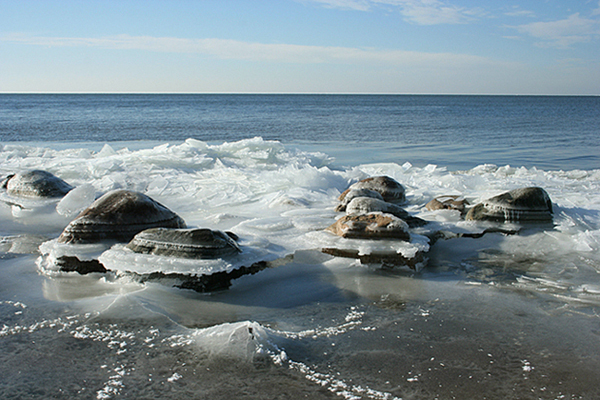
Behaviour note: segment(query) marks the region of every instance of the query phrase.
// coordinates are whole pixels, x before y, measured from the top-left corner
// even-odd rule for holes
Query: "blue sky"
[[[588,94],[600,95],[600,0],[505,0],[501,1],[441,0],[140,0],[0,0],[0,92],[67,92],[318,93]]]

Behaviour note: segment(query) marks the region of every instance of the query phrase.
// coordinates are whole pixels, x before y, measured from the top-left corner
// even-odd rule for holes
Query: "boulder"
[[[395,180],[387,176],[378,176],[364,179],[352,185],[340,195],[339,200],[343,201],[345,197],[351,190],[362,189],[368,189],[380,193],[384,201],[396,203],[400,203],[405,202],[405,188]]]
[[[373,190],[367,189],[350,189],[345,192],[344,198],[340,199],[341,203],[336,207],[335,211],[340,212],[346,211],[346,208],[349,202],[351,202],[354,198],[361,197],[365,197],[377,199],[383,201],[382,195],[378,192]]]
[[[241,250],[233,238],[224,232],[207,229],[180,229],[152,228],[139,233],[128,243],[126,247],[135,252],[140,253],[177,257],[199,259],[211,259],[238,254]]]
[[[104,241],[128,242],[138,233],[146,229],[158,227],[173,228],[185,228],[186,224],[179,216],[161,204],[141,193],[127,190],[114,190],[97,199],[94,203],[80,213],[64,230],[58,239],[58,243],[92,243]]]
[[[478,204],[468,211],[465,218],[468,220],[481,220],[505,222],[548,222],[552,220],[552,203],[548,194],[544,189],[537,187],[527,187],[513,190],[488,199]]]
[[[433,199],[429,202],[425,206],[427,210],[431,211],[448,209],[449,210],[458,210],[462,215],[465,211],[465,206],[469,205],[468,201],[461,196],[455,195],[446,195],[444,196],[439,196]]]
[[[6,189],[7,193],[12,196],[31,198],[59,198],[65,196],[73,187],[61,179],[49,172],[41,170],[30,170],[10,175],[2,181],[2,188]]]
[[[380,212],[393,215],[403,220],[411,227],[416,227],[425,225],[427,221],[411,215],[405,210],[398,205],[386,202],[375,198],[363,197],[356,197],[350,201],[346,208],[347,214],[352,215],[368,214],[374,212]]]
[[[390,214],[376,213],[370,213],[359,215],[346,215],[327,228],[326,230],[344,238],[359,239],[396,239],[406,241],[410,241],[410,235],[408,231],[408,225],[405,221]]]

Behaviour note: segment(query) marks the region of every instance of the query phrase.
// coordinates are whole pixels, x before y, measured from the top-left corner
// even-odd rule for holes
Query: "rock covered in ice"
[[[380,213],[368,213],[370,214],[352,215],[347,215],[341,218],[332,225],[325,229],[343,238],[370,239],[397,239],[405,241],[410,241],[410,236],[408,229],[408,224],[401,219],[393,215]]]
[[[126,242],[131,240],[136,234],[146,229],[158,227],[175,228],[185,228],[186,224],[179,216],[158,202],[143,194],[138,192],[120,189],[112,191],[99,198],[86,209],[81,212],[64,230],[58,239],[58,243],[92,243],[106,240]]]
[[[411,227],[422,226],[427,223],[425,220],[411,215],[405,210],[398,205],[374,198],[364,197],[356,197],[347,204],[346,211],[348,215],[353,215],[368,214],[374,212],[380,212],[390,214],[403,220]]]
[[[340,204],[336,207],[335,211],[339,212],[346,211],[347,206],[354,198],[363,197],[372,198],[377,199],[383,201],[383,197],[379,192],[369,189],[350,189],[345,192],[344,198],[340,199]]]
[[[62,197],[74,188],[61,179],[49,172],[41,170],[29,170],[10,175],[2,181],[2,188],[6,189],[8,195],[19,197],[34,198],[57,198]]]
[[[340,195],[339,200],[343,202],[345,197],[351,190],[362,189],[368,189],[380,193],[384,201],[396,203],[401,203],[405,201],[405,188],[398,182],[392,178],[387,176],[378,176],[374,177],[370,177],[353,184],[345,191]]]
[[[552,220],[552,203],[548,194],[545,190],[539,187],[527,187],[513,190],[488,199],[469,210],[465,218],[468,220],[483,220],[507,222],[547,222]]]
[[[152,228],[138,233],[129,243],[126,247],[137,253],[151,254],[177,257],[201,259],[211,259],[236,254],[241,252],[240,248],[232,237],[221,231],[206,229],[180,229]]]
[[[426,209],[430,211],[441,210],[458,210],[461,214],[465,212],[465,207],[469,204],[467,200],[463,197],[458,195],[445,195],[436,197],[426,204]]]

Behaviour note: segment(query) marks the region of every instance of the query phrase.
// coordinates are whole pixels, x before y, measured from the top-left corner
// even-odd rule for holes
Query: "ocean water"
[[[600,97],[272,95],[0,95],[0,177],[22,170],[43,168],[69,182],[76,189],[59,200],[16,199],[0,192],[0,399],[95,398],[190,398],[501,399],[599,399],[600,332]],[[179,288],[167,281],[140,282],[127,273],[88,274],[56,272],[49,253],[60,250],[54,241],[69,222],[98,195],[119,187],[141,191],[180,215],[189,226],[233,231],[244,250],[236,265],[257,260],[272,260],[271,268],[234,280],[229,290],[203,294]],[[342,241],[323,230],[342,215],[334,211],[339,194],[358,179],[385,174],[406,186],[406,210],[430,222],[422,231],[412,231],[411,244],[354,242],[363,253],[387,245],[404,253],[423,251],[428,260],[418,272],[325,255],[320,248],[343,245]],[[436,195],[461,194],[472,204],[509,190],[529,186],[543,187],[553,200],[554,222],[544,225],[503,224],[502,228],[518,230],[518,234],[489,233],[478,239],[463,237],[429,243],[426,231],[479,232],[494,225],[463,221],[457,211],[427,211],[423,206]],[[195,271],[215,265],[180,263],[162,258],[135,258],[117,246],[78,248],[71,251],[97,256],[114,271]]]

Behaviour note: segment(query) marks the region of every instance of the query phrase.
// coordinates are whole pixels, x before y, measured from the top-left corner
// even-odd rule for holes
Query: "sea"
[[[600,96],[368,95],[284,94],[0,94],[0,179],[22,170],[45,169],[75,187],[62,199],[17,199],[0,189],[0,399],[409,399],[599,399],[600,367]],[[165,256],[134,258],[119,244],[103,247],[77,247],[72,251],[93,254],[112,268],[105,273],[62,272],[53,267],[52,251],[63,228],[98,197],[114,189],[138,190],[178,214],[188,226],[234,232],[242,249],[237,266],[265,260],[269,268],[233,280],[229,289],[200,293],[167,280],[139,280],[131,273],[171,272],[197,274],[211,262],[203,260],[182,263]],[[364,253],[391,243],[339,238],[324,230],[344,214],[335,211],[339,195],[352,184],[367,177],[384,175],[406,187],[405,211],[429,222],[405,245],[425,256],[416,269],[331,256],[321,250],[342,243]],[[552,199],[553,219],[548,225],[465,221],[457,210],[428,211],[424,205],[436,196],[456,195],[465,198],[471,206],[509,190],[534,186],[543,188]],[[452,232],[434,242],[429,232]]]

